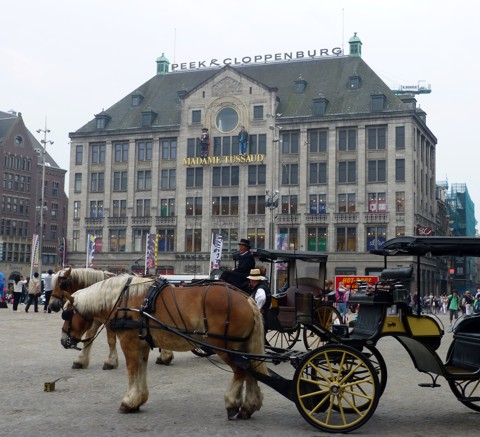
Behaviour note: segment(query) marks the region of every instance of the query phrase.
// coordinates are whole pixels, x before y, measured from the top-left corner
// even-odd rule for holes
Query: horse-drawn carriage
[[[263,382],[294,402],[301,415],[313,426],[325,432],[344,433],[357,429],[367,422],[374,413],[387,382],[387,367],[375,344],[384,336],[392,336],[407,350],[417,370],[430,376],[429,382],[420,386],[437,387],[438,377],[444,377],[458,400],[475,411],[480,411],[480,316],[466,317],[453,328],[453,338],[445,362],[436,354],[445,330],[437,318],[421,313],[420,307],[414,312],[406,303],[412,269],[387,269],[387,258],[391,256],[417,257],[417,282],[421,275],[421,256],[480,256],[480,238],[404,237],[387,241],[377,254],[385,256],[385,269],[378,284],[363,294],[357,293],[353,299],[359,305],[358,320],[353,329],[341,324],[334,329],[328,324],[318,323],[314,291],[305,291],[300,280],[294,304],[296,324],[309,329],[322,340],[323,345],[307,352],[269,346],[262,351],[263,333],[258,310],[251,299],[240,297],[239,291],[219,282],[174,290],[166,284],[146,285],[144,280],[134,279],[135,286],[143,288],[141,293],[129,291],[130,301],[126,301],[126,279],[109,279],[93,290],[109,294],[100,298],[104,320],[110,320],[112,315],[125,321],[115,326],[126,357],[129,376],[129,390],[121,405],[122,412],[136,411],[148,398],[144,371],[149,347],[164,345],[173,349],[178,346],[186,350],[194,345],[213,349],[233,369],[234,377],[225,397],[228,417],[247,418],[261,407],[261,398],[255,380]],[[66,347],[76,344],[91,315],[93,294],[87,289],[79,293],[64,315],[65,321],[62,342]],[[290,362],[295,370],[292,379],[284,378],[265,365]],[[246,397],[242,400],[241,387],[246,382]],[[298,277],[309,278],[312,272],[307,267],[306,274]],[[281,259],[270,251],[268,259]],[[417,289],[422,292],[422,284],[418,282]],[[240,325],[238,318],[247,316]],[[258,259],[268,261],[266,255]],[[295,276],[289,276],[293,284]],[[105,302],[112,303],[108,309]]]

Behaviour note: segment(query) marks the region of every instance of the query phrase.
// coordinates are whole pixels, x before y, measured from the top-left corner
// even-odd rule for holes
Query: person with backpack
[[[477,292],[475,299],[472,306],[473,306],[473,313],[476,314],[480,314],[480,292]]]
[[[452,326],[452,320],[455,319],[455,322],[458,318],[458,311],[460,308],[460,297],[458,296],[458,292],[457,290],[453,290],[452,294],[448,296],[449,303],[448,307],[449,311],[449,314],[450,326]]]
[[[473,314],[473,303],[474,299],[469,290],[468,289],[465,293],[464,297],[465,313],[466,316],[469,316]]]

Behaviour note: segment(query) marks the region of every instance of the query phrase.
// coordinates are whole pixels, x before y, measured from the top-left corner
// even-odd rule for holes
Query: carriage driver
[[[270,309],[271,305],[271,293],[269,288],[266,282],[265,276],[262,276],[260,269],[252,269],[249,276],[246,278],[250,280],[249,281],[251,290],[251,297],[254,299],[262,314],[265,322],[267,321],[266,313]]]

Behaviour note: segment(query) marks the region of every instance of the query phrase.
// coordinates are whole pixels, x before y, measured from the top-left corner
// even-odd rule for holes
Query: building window
[[[213,167],[212,178],[212,186],[216,187],[239,186],[239,166],[232,166],[230,167]]]
[[[276,249],[281,250],[293,250],[299,247],[298,234],[298,228],[279,228],[277,238],[276,245]]]
[[[192,168],[187,168],[186,171],[186,187],[188,188],[199,187],[203,187],[203,167],[196,167]]]
[[[261,195],[263,196],[248,196],[248,199],[247,214],[253,215],[254,214],[265,214],[265,196]]]
[[[82,189],[82,173],[76,173],[74,177],[74,192],[77,193],[81,193]]]
[[[81,211],[81,202],[79,201],[74,201],[73,204],[73,219],[80,219]]]
[[[101,164],[105,163],[105,158],[106,148],[105,144],[92,144],[91,147],[91,163],[94,164]]]
[[[282,185],[298,185],[298,164],[283,164],[282,167]]]
[[[298,196],[296,195],[288,195],[284,196],[281,196],[281,213],[284,214],[297,214],[298,212]]]
[[[368,160],[368,182],[386,182],[386,160]]]
[[[248,168],[248,185],[265,185],[266,183],[266,165],[249,165]]]
[[[405,149],[405,127],[403,126],[397,126],[395,129],[395,143],[396,149]]]
[[[286,132],[282,134],[282,153],[285,154],[298,154],[299,150],[299,132]]]
[[[338,212],[341,213],[352,213],[356,211],[356,193],[350,193],[346,194],[339,194],[338,197]]]
[[[127,191],[128,174],[127,171],[115,171],[113,177],[114,182],[113,191]]]
[[[249,239],[253,247],[257,248],[258,249],[265,249],[265,228],[247,228],[247,239]]]
[[[96,173],[91,173],[90,182],[90,192],[103,192],[104,190],[104,173],[102,172],[94,172]]]
[[[249,135],[248,152],[250,154],[266,154],[266,135],[264,134],[261,134],[257,135]],[[237,139],[237,147],[238,145],[238,137]]]
[[[309,197],[309,213],[312,214],[326,214],[327,210],[326,194],[311,194]]]
[[[401,237],[406,235],[405,232],[405,226],[396,226],[395,231],[395,236],[397,237]]]
[[[83,145],[77,145],[75,149],[75,164],[78,165],[82,165],[83,161]]]
[[[238,125],[239,118],[238,114],[235,109],[230,107],[226,107],[221,109],[218,113],[216,117],[216,125],[219,131],[225,133],[233,131]]]
[[[202,153],[201,146],[199,138],[190,138],[188,139],[187,140],[187,157],[201,157]]]
[[[192,110],[192,124],[202,123],[201,122],[201,110]]]
[[[185,229],[185,251],[188,253],[196,253],[201,251],[202,229]],[[214,230],[211,231],[214,232]]]
[[[152,159],[152,142],[138,142],[137,145],[137,159],[140,161],[151,161]]]
[[[161,142],[161,152],[162,160],[176,160],[177,156],[177,140],[175,139],[162,139]]]
[[[253,108],[253,118],[256,120],[262,120],[263,118],[263,105],[255,105]]]
[[[134,252],[138,252],[145,253],[146,248],[146,244],[149,233],[149,229],[134,229],[133,232],[133,236],[134,240],[133,249]]]
[[[103,200],[100,200],[96,201],[90,201],[90,218],[102,218],[103,216],[104,211],[103,204]]]
[[[186,216],[201,216],[203,211],[203,198],[201,197],[187,197],[186,200]]]
[[[126,217],[127,213],[126,214],[126,209],[127,201],[125,200],[113,200],[112,218],[113,217]]]
[[[176,187],[176,169],[165,169],[161,170],[161,189],[175,189]]]
[[[338,161],[338,183],[356,183],[356,161]]]
[[[110,244],[110,252],[125,252],[126,248],[126,230],[124,229],[111,229],[110,232],[110,238],[109,236]]]
[[[356,149],[357,130],[352,128],[353,129],[340,129],[338,132],[338,151],[355,151]]]
[[[220,156],[239,155],[239,144],[238,137],[236,134],[235,136],[213,137],[213,156]],[[250,146],[250,140],[249,142],[249,148]],[[249,151],[246,152],[250,153]]]
[[[151,190],[152,186],[152,183],[151,170],[139,170],[141,171],[137,171],[137,182],[136,187],[137,191],[140,191]]]
[[[151,200],[149,199],[137,199],[136,202],[136,217],[150,217],[151,213],[150,209],[151,205]]]
[[[71,248],[73,252],[78,252],[79,243],[80,231],[78,230],[73,230],[72,237],[72,248]]]
[[[367,134],[368,146],[367,146],[369,150],[382,150],[386,148],[386,127],[372,127],[367,129]]]
[[[127,143],[115,143],[114,146],[114,161],[117,162],[128,162],[128,154],[129,144]]]
[[[163,198],[165,199],[160,199],[160,215],[163,217],[171,217],[175,216],[175,199],[173,198]]]
[[[386,227],[382,226],[373,226],[371,227],[367,227],[367,251],[381,249],[386,240],[386,235],[387,231]]]
[[[157,247],[159,252],[173,252],[175,249],[174,241],[175,242],[175,229],[157,229],[158,239],[158,243]]]
[[[368,211],[371,212],[385,212],[386,210],[386,193],[384,192],[380,192],[376,193],[368,193]]]
[[[327,252],[327,227],[315,227],[311,228],[307,228],[307,251],[312,251]]]
[[[309,183],[313,185],[318,184],[327,184],[327,162],[317,162],[315,163],[310,163],[309,168]]]
[[[309,141],[308,139],[310,153],[327,152],[328,130],[326,129],[321,129],[317,130],[309,130]]]
[[[403,191],[399,191],[401,192],[396,192],[396,199],[395,197],[396,205],[396,212],[399,213],[405,213],[405,192]]]
[[[405,181],[405,159],[396,159],[395,166],[395,178],[396,182]]]
[[[338,227],[336,230],[336,236],[337,240],[336,245],[336,252],[356,252],[356,227]]]
[[[212,216],[225,215],[238,215],[238,196],[213,196],[212,199]]]
[[[59,182],[53,181],[52,184],[52,196],[54,197],[58,197],[59,195],[59,190],[60,186]]]

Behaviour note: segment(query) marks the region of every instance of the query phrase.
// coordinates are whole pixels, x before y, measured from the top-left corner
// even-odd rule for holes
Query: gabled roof
[[[156,75],[106,110],[111,119],[103,131],[141,128],[141,112],[150,108],[158,114],[153,125],[159,127],[179,126],[181,114],[180,98],[177,91],[184,90],[186,95],[199,87],[214,76],[225,71],[237,72],[247,78],[272,90],[276,89],[279,100],[278,112],[282,113],[282,118],[312,116],[313,99],[324,97],[329,101],[326,115],[345,114],[371,114],[371,94],[385,94],[387,102],[383,112],[409,110],[408,106],[402,101],[360,57],[341,56],[333,57],[225,67],[221,68],[189,70]],[[80,134],[97,131],[95,120],[93,119],[75,132]],[[295,93],[295,83],[301,77],[307,84],[304,93]],[[361,85],[358,89],[348,88],[349,80],[353,75],[359,77]],[[131,95],[140,92],[144,98],[139,106],[133,107]]]

